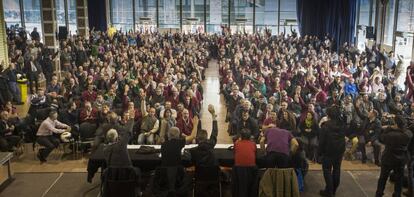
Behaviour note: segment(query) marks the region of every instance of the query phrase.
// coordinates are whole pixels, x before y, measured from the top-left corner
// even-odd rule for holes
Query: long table
[[[1,152],[0,155],[0,191],[1,191],[5,188],[14,180],[13,175],[13,173],[11,169],[11,160],[13,156],[13,153],[7,152]]]
[[[142,171],[146,171],[153,170],[161,164],[161,157],[159,153],[143,154],[137,153],[137,151],[140,147],[140,145],[128,145],[128,151],[133,164],[135,167],[139,167]],[[88,180],[92,180],[93,177],[99,168],[105,168],[106,164],[105,157],[103,151],[103,147],[101,146],[95,151],[91,154],[89,159],[87,168],[88,174]],[[233,150],[227,149],[234,144],[216,144],[214,151],[215,156],[218,161],[220,166],[227,167],[232,167],[234,163],[234,157]],[[159,151],[161,147],[160,145],[144,145],[153,147]],[[183,165],[188,167],[193,165],[188,161],[183,161]],[[183,148],[188,149],[194,148],[198,145],[187,145]],[[258,150],[257,159],[263,156],[262,152]],[[259,148],[259,145],[256,146]]]

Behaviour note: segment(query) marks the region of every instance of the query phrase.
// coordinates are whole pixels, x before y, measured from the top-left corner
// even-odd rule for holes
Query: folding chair
[[[219,166],[196,166],[195,170],[194,181],[194,186],[193,195],[199,197],[203,197],[222,196],[221,185],[221,171]]]
[[[258,169],[256,166],[250,167],[244,167],[234,166],[232,170],[232,196],[237,197],[257,197],[258,195],[258,188],[259,182]]]
[[[136,190],[138,186],[137,181],[137,176],[138,176],[133,168],[108,168],[104,170],[101,179],[101,191],[102,197],[116,197],[120,196],[125,197],[135,197],[139,195],[137,190]]]

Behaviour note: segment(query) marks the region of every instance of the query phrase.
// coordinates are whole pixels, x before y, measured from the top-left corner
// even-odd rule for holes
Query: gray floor
[[[86,183],[86,173],[61,173],[63,174],[55,173],[21,173],[14,176],[15,180],[6,188],[0,193],[0,197],[59,197],[97,197],[99,193],[99,187],[92,189],[99,184],[99,179],[95,179],[92,183]]]
[[[342,171],[341,176],[341,182],[335,197],[370,197],[375,196],[375,194],[379,172],[377,171]],[[322,171],[310,171],[308,175],[305,180],[305,191],[302,196],[310,197],[314,197],[319,196],[319,191],[325,187]]]
[[[86,183],[86,173],[22,173],[20,174],[15,174],[15,180],[4,190],[0,193],[0,197],[39,197],[83,197],[95,197],[99,196],[99,178],[95,178],[92,183]],[[336,197],[369,197],[374,196],[379,172],[377,171],[343,171],[341,175],[341,184],[339,189],[338,189]],[[310,171],[306,177],[305,182],[305,192],[300,196],[307,197],[317,197],[320,189],[324,188],[323,176],[321,171]],[[387,191],[385,196],[391,196],[390,188],[393,186],[390,184],[387,185]],[[230,196],[228,190],[225,196]]]

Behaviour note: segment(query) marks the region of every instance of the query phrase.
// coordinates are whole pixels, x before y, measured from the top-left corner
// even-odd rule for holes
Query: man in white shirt
[[[49,113],[49,117],[42,122],[38,130],[36,135],[37,137],[37,143],[45,147],[40,149],[37,155],[38,159],[42,162],[41,163],[48,161],[46,159],[52,150],[58,147],[59,145],[59,139],[57,138],[53,135],[54,133],[59,134],[60,134],[66,131],[70,132],[71,128],[70,126],[62,123],[57,120],[58,115],[56,111],[52,111]]]
[[[385,88],[381,80],[380,81],[380,77],[376,77],[373,84],[372,85],[372,92],[376,95],[380,92],[385,92]]]

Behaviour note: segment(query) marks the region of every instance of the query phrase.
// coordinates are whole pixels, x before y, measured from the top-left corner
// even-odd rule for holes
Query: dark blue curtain
[[[321,38],[327,35],[331,37],[336,44],[336,48],[338,51],[339,46],[346,42],[350,43],[354,43],[354,37],[357,7],[358,0],[297,0],[297,15],[299,30],[302,35],[314,35]]]
[[[106,11],[106,7],[104,1],[100,0],[88,0],[88,11],[89,27],[90,29],[95,28],[95,30],[106,31],[107,29]]]

